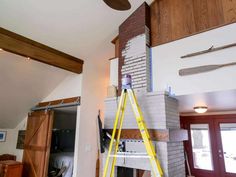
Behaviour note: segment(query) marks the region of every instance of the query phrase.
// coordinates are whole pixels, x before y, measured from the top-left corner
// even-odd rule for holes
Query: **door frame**
[[[192,174],[198,177],[221,177],[219,176],[218,176],[220,172],[219,169],[219,163],[217,155],[217,148],[215,148],[217,144],[217,143],[216,139],[212,136],[214,133],[215,129],[213,121],[211,117],[209,116],[181,116],[180,119],[181,123],[181,127],[188,130],[188,134],[189,140],[184,142],[184,147],[187,154],[188,160],[189,158],[189,163]],[[209,170],[205,170],[199,169],[194,168],[193,160],[192,145],[191,134],[189,130],[190,130],[190,124],[208,124],[209,126],[209,134],[211,150],[212,155],[213,171]]]
[[[219,124],[222,123],[233,123],[235,122],[236,124],[236,114],[232,114],[228,115],[223,115],[217,116],[217,117],[214,121],[214,126],[216,130],[215,133],[216,133],[216,137],[218,150],[222,150],[221,151],[222,158],[217,158],[219,159],[220,169],[221,176],[230,177],[235,177],[236,175],[236,174],[231,173],[227,173],[225,168],[224,157],[222,144],[222,140],[220,132],[220,128]],[[216,154],[219,155],[219,152]]]
[[[218,150],[221,149],[221,152],[223,152],[222,142],[221,137],[219,123],[231,123],[236,122],[236,114],[225,114],[221,115],[200,115],[184,116],[180,116],[181,127],[188,130],[188,134],[189,140],[184,142],[184,147],[187,153],[192,174],[198,177],[223,177],[221,176],[228,177],[235,177],[236,175],[231,173],[226,173],[224,161],[224,157],[222,153],[221,156],[222,154],[223,158],[218,158],[219,154]],[[192,145],[191,134],[189,130],[190,130],[190,124],[202,124],[200,123],[204,123],[209,125],[209,134],[211,146],[212,156],[213,166],[214,170],[213,172],[208,170],[195,169],[194,166],[193,162]]]

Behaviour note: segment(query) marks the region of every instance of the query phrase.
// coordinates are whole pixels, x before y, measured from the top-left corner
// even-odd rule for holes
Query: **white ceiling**
[[[211,112],[230,111],[236,111],[236,90],[227,90],[223,91],[210,92],[202,93],[198,93],[191,95],[185,95],[177,96],[177,98],[179,101],[179,111],[182,113],[190,113],[194,112],[193,107],[198,106],[207,106],[208,108],[208,113]]]
[[[72,73],[54,67],[31,60],[27,60],[26,58],[3,51],[0,51],[0,82],[1,86],[0,93],[0,128],[15,128],[18,123],[26,117],[31,107],[32,107],[42,100],[63,80]]]

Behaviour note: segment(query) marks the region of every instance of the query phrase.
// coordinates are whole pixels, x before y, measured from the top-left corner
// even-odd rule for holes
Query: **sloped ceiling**
[[[114,47],[110,42],[118,33],[118,27],[134,10],[144,2],[143,0],[131,0],[132,10],[122,12],[111,9],[101,0],[73,0],[69,1],[61,0],[42,0],[38,1],[28,0],[21,1],[17,0],[0,0],[0,26],[4,28],[39,42],[64,52],[85,60],[85,65],[87,60],[102,60],[107,62],[109,58],[114,56]],[[69,73],[59,69],[32,61],[23,60],[21,57],[4,52],[0,54],[0,81],[1,85],[0,94],[0,128],[13,128],[26,116],[29,109],[49,94]],[[149,4],[153,0],[147,0]]]
[[[42,100],[63,80],[72,73],[63,70],[44,64],[31,60],[27,60],[26,58],[3,51],[0,51],[0,128],[15,128],[20,121],[26,117],[31,107],[32,107]]]

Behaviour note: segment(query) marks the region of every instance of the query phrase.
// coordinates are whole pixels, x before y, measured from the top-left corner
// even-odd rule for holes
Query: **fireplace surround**
[[[185,177],[185,164],[183,142],[185,140],[187,140],[187,132],[180,129],[180,124],[178,108],[178,102],[175,98],[171,97],[165,92],[160,92],[138,93],[137,91],[136,95],[140,106],[143,113],[147,128],[157,132],[157,137],[153,143],[156,150],[157,156],[160,161],[165,177]],[[128,138],[122,138],[121,140],[125,145],[125,153],[127,153],[123,158],[117,158],[117,167],[123,167],[136,169],[147,170],[151,171],[149,159],[140,158],[128,158],[128,152],[134,152],[138,153],[145,152],[145,148],[143,143],[139,136],[135,136],[132,139]],[[105,101],[105,110],[104,129],[112,129],[114,123],[116,111],[119,98],[107,98]],[[133,130],[138,129],[135,117],[134,117],[131,106],[129,102],[127,102],[127,106],[125,112],[125,116],[123,126],[124,129],[129,130]],[[105,163],[106,153],[103,156],[103,163]],[[159,132],[166,132],[163,134]],[[163,135],[166,138],[162,138]],[[116,171],[116,175],[118,174]]]

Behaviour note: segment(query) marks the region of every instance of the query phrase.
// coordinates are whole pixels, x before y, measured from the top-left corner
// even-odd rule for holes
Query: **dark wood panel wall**
[[[179,39],[195,34],[214,28],[218,27],[235,22],[236,22],[236,0],[156,0],[150,5],[151,21],[151,45],[154,46],[158,45]]]

